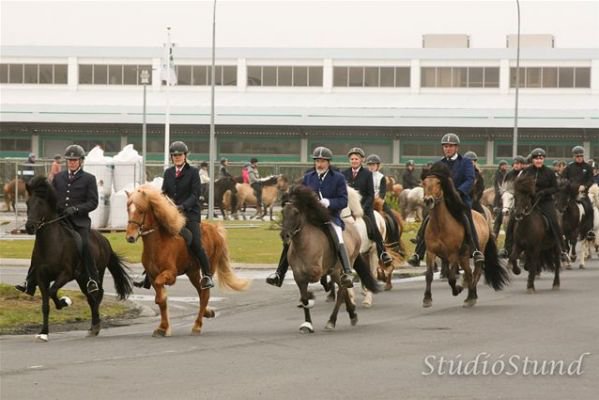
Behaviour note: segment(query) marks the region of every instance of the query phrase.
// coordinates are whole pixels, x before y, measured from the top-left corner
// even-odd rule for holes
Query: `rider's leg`
[[[343,272],[340,278],[340,283],[342,287],[349,288],[353,287],[353,277],[348,253],[343,240],[343,231],[341,227],[332,222],[326,224],[330,232],[332,238],[336,247],[339,258],[342,266]]]
[[[98,271],[95,262],[95,260],[91,253],[89,240],[90,232],[88,228],[84,227],[75,227],[81,238],[82,242],[82,246],[83,260],[88,279],[86,287],[89,294],[94,294],[99,291],[99,282]]]
[[[509,220],[506,230],[506,234],[504,243],[504,247],[500,253],[500,257],[501,256],[505,258],[509,257],[510,254],[512,250],[513,242],[513,232],[515,224],[515,218],[512,216]]]
[[[499,236],[500,229],[501,225],[503,222],[503,214],[501,209],[500,208],[497,212],[497,214],[494,221],[493,231],[496,238]]]
[[[371,240],[375,242],[379,258],[385,265],[389,265],[392,263],[392,259],[386,251],[384,246],[383,239],[377,226],[376,225],[376,221],[373,210],[364,210],[366,216],[368,217],[369,221],[365,220],[366,223],[372,224],[370,231],[372,232],[372,236]]]
[[[471,249],[473,249],[472,257],[475,264],[484,264],[484,256],[480,249],[477,233],[473,221],[472,214],[471,210],[465,210],[462,215],[462,223],[465,229],[466,235],[470,242]]]
[[[426,251],[426,248],[424,240],[424,233],[429,220],[428,214],[424,219],[418,231],[415,239],[416,243],[415,253],[407,260],[409,264],[416,267],[420,265],[420,261],[424,258],[424,255]]]
[[[25,280],[22,284],[19,284],[15,285],[15,288],[20,291],[32,296],[34,295],[36,288],[36,283],[34,277],[34,267],[32,263],[29,268],[26,279]]]
[[[199,261],[202,274],[202,277],[200,285],[201,289],[208,289],[214,287],[214,283],[212,279],[212,275],[208,258],[201,244],[201,234],[199,221],[194,221],[187,219],[186,228],[189,229],[192,234],[192,240],[189,246],[193,254]]]
[[[594,213],[593,206],[589,197],[587,195],[580,201],[583,206],[588,224],[589,230],[583,233],[588,240],[595,240],[595,233],[593,229],[594,225]]]
[[[284,281],[285,275],[289,267],[287,256],[289,245],[288,243],[284,243],[283,248],[278,265],[276,272],[275,272],[266,278],[266,283],[274,286],[281,287]]]
[[[398,222],[395,217],[390,207],[385,203],[383,205],[383,209],[386,215],[390,217],[391,224],[390,235],[390,240],[394,249],[396,249],[399,253],[400,228]]]
[[[257,205],[256,206],[261,212],[263,211],[262,196],[262,184],[259,182],[255,182],[251,184],[251,186],[254,190],[255,198],[256,196],[256,201]]]

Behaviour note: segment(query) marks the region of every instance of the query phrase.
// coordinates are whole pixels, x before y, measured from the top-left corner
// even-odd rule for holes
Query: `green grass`
[[[12,285],[0,284],[0,334],[20,333],[38,329],[42,322],[41,301],[38,290],[33,298],[18,291]],[[51,325],[90,321],[91,317],[90,308],[84,295],[80,291],[64,290],[59,290],[59,296],[67,295],[73,302],[72,306],[59,310],[55,309],[52,300],[50,304],[51,308],[49,321]],[[100,309],[101,319],[112,319],[126,316],[133,311],[131,306],[126,303],[117,301],[109,297],[104,297]]]

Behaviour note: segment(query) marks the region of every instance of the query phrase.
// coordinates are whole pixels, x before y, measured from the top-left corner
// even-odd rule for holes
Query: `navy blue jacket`
[[[328,199],[330,203],[328,209],[334,222],[338,225],[344,228],[344,224],[340,216],[341,211],[348,206],[347,184],[343,175],[339,172],[332,169],[329,169],[322,182],[321,182],[317,172],[314,170],[308,171],[303,178],[303,184],[311,189],[319,195],[319,198],[324,198]]]
[[[181,174],[177,179],[176,174],[176,167],[173,166],[165,170],[162,188],[162,192],[166,194],[178,207],[182,208],[183,213],[188,221],[194,222],[201,220],[199,198],[201,190],[199,174],[199,170],[186,162],[182,169]]]
[[[371,171],[361,166],[355,178],[353,178],[352,168],[348,168],[342,172],[346,180],[348,185],[359,192],[361,196],[361,204],[366,215],[370,215],[373,213],[374,191],[374,183]]]
[[[57,209],[60,214],[68,207],[73,206],[78,209],[77,213],[69,218],[73,225],[80,228],[91,229],[91,220],[88,214],[97,208],[99,200],[96,179],[94,175],[79,169],[74,178],[73,181],[69,181],[69,172],[66,170],[62,171],[55,176],[52,183],[57,195]]]
[[[475,172],[473,163],[470,159],[462,157],[459,153],[455,160],[449,160],[444,158],[437,162],[446,164],[450,169],[455,188],[457,189],[462,199],[467,206],[471,208],[472,206],[472,199],[470,194],[475,180]]]

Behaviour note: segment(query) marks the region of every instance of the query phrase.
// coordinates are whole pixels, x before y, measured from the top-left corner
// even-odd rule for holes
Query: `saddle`
[[[378,230],[378,228],[376,225],[375,221],[365,214],[363,217],[363,219],[365,223],[367,233],[367,237],[372,240],[374,240],[376,230]]]
[[[66,230],[72,237],[75,242],[77,251],[80,258],[84,257],[83,256],[83,244],[82,239],[80,235],[75,229],[71,222],[67,219],[68,220],[63,220],[59,222]]]

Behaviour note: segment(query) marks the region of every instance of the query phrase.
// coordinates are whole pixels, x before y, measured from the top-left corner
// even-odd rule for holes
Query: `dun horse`
[[[279,197],[279,194],[287,191],[289,187],[289,180],[283,175],[274,175],[263,180],[262,195],[262,204],[257,206],[257,201],[254,193],[254,189],[248,184],[239,183],[236,185],[237,191],[237,199],[238,209],[241,209],[243,213],[242,216],[246,220],[245,210],[248,205],[256,208],[256,212],[252,218],[264,219],[268,211],[271,220],[273,220],[273,208]],[[225,198],[225,205],[233,203],[228,192]],[[233,210],[230,206],[232,214],[237,218],[237,212]],[[262,210],[262,205],[264,206]]]
[[[119,299],[126,299],[132,292],[131,281],[126,268],[119,257],[112,249],[107,239],[95,230],[90,231],[90,251],[97,265],[100,289],[97,296],[87,295],[86,278],[81,273],[84,269],[81,255],[79,235],[63,221],[64,217],[59,217],[56,212],[57,200],[56,193],[45,177],[34,177],[26,186],[30,197],[27,201],[27,216],[26,229],[28,234],[35,234],[35,242],[31,260],[35,282],[40,288],[42,299],[43,324],[41,332],[36,337],[44,342],[48,340],[49,299],[52,299],[57,310],[69,306],[72,301],[66,297],[57,298],[57,291],[74,278],[86,297],[91,310],[92,321],[88,336],[96,336],[100,332],[101,324],[99,309],[103,294],[102,282],[106,267],[111,273]]]
[[[299,184],[292,189],[282,211],[283,218],[281,232],[282,239],[290,245],[287,257],[300,293],[300,307],[304,309],[305,322],[301,324],[300,329],[302,333],[314,333],[310,310],[314,303],[312,292],[308,290],[308,284],[318,282],[327,275],[340,287],[334,309],[324,329],[335,329],[339,309],[344,300],[350,319],[351,325],[355,325],[358,319],[353,298],[353,290],[344,288],[339,285],[341,266],[339,262],[331,240],[324,225],[330,221],[329,211],[320,204],[315,194],[311,189]],[[353,225],[347,224],[343,234],[344,241],[347,248],[350,261],[364,284],[368,289],[374,292],[378,292],[378,286],[368,267],[360,255],[360,237]]]
[[[6,206],[6,211],[11,211],[12,206],[12,211],[16,211],[15,189],[18,193],[19,198],[24,199],[26,198],[26,186],[24,181],[20,179],[17,181],[17,179],[14,179],[4,185],[3,189],[4,195],[4,199]],[[18,187],[16,187],[17,183],[18,181]]]
[[[200,303],[199,312],[192,328],[192,335],[200,335],[203,324],[203,317],[214,317],[215,313],[208,307],[210,289],[200,289],[200,269],[198,260],[188,252],[186,240],[180,233],[185,225],[185,219],[170,200],[150,185],[142,185],[133,192],[128,194],[128,222],[126,236],[128,242],[133,243],[141,236],[143,241],[142,263],[156,293],[155,302],[160,307],[161,321],[153,336],[171,336],[171,328],[168,314],[166,285],[173,285],[179,275],[186,274],[198,293]],[[211,262],[211,271],[217,273],[219,285],[237,291],[245,290],[249,286],[249,281],[237,277],[231,268],[224,230],[221,226],[202,223],[201,228],[202,244]]]
[[[431,286],[435,256],[440,258],[449,265],[448,282],[452,289],[452,294],[456,297],[463,289],[463,285],[468,287],[468,295],[464,303],[464,307],[471,307],[477,303],[477,285],[481,275],[481,268],[477,265],[472,272],[469,261],[471,251],[464,245],[465,231],[462,224],[458,222],[464,206],[460,197],[454,187],[450,175],[450,170],[444,165],[435,163],[423,182],[425,203],[429,210],[430,219],[424,233],[426,246],[426,286],[423,303],[423,307],[430,307],[432,303]],[[472,211],[475,228],[477,231],[480,247],[485,256],[484,272],[487,283],[496,290],[500,290],[508,281],[507,271],[499,264],[496,245],[492,237],[488,223],[480,213]],[[458,265],[464,272],[462,285],[456,285],[456,275],[458,271]]]

